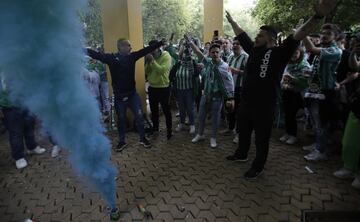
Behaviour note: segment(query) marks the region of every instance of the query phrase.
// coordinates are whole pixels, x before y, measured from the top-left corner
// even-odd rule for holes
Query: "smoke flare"
[[[84,55],[82,50],[83,42],[82,26],[76,13],[85,5],[83,0],[0,0],[0,7],[0,65],[1,75],[5,79],[10,92],[10,96],[12,100],[25,107],[41,119],[46,130],[48,130],[60,146],[68,148],[70,152],[69,157],[77,172],[86,177],[102,195],[111,207],[115,207],[115,181],[116,169],[110,162],[110,143],[104,134],[105,131],[100,122],[100,112],[95,99],[86,87],[82,78],[82,73],[85,66]]]

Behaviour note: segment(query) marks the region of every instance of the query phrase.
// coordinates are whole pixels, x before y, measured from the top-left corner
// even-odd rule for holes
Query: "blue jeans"
[[[316,100],[311,100],[310,103],[309,111],[311,116],[314,121],[315,125],[316,139],[316,148],[320,153],[324,153],[329,150],[328,149],[329,128],[329,125],[325,123],[322,123],[321,118],[320,105],[320,101]]]
[[[194,125],[195,107],[193,92],[193,89],[187,89],[185,90],[177,90],[177,97],[179,106],[180,116],[180,123],[183,124],[185,123],[186,114],[188,115],[189,119],[189,123],[190,125]]]
[[[129,107],[133,114],[135,119],[135,123],[140,136],[140,140],[143,140],[145,138],[144,123],[143,114],[141,108],[141,101],[139,96],[135,90],[133,93],[126,97],[115,97],[115,108],[118,118],[118,124],[119,142],[125,142],[125,138],[126,118],[126,111],[128,107]]]
[[[35,140],[34,132],[35,120],[32,116],[29,115],[28,111],[18,108],[3,108],[4,120],[5,125],[9,133],[9,141],[12,155],[13,159],[18,160],[24,157],[24,140],[28,150],[32,150],[36,148],[37,144]]]
[[[207,103],[206,99],[207,100],[205,95],[204,94],[201,98],[200,104],[199,115],[199,120],[198,133],[199,135],[203,135],[206,120],[206,116],[208,111],[211,111],[212,119],[212,132],[211,136],[212,138],[216,138],[217,132],[219,126],[221,114],[221,112],[223,104],[223,98],[218,98],[212,97]]]

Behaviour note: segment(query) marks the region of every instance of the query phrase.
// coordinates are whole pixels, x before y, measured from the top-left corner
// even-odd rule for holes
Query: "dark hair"
[[[303,46],[299,46],[294,52],[294,53],[298,50],[300,51],[300,55],[298,59],[295,61],[291,61],[290,59],[289,64],[293,64],[300,63],[302,61],[303,61],[305,54],[305,50]]]
[[[341,32],[341,34],[340,32],[337,38],[337,41],[341,41],[346,40],[346,36],[347,37],[345,33]]]
[[[330,30],[334,33],[336,38],[338,37],[338,36],[341,32],[340,28],[337,25],[329,23],[324,24],[321,28],[322,29]]]
[[[220,45],[215,43],[216,44],[212,44],[209,49],[209,51],[210,51],[215,48],[221,49],[221,46]]]
[[[203,45],[212,44],[210,42],[205,42],[205,44]]]
[[[272,26],[264,25],[265,26],[261,26],[260,29],[261,30],[263,30],[267,32],[272,38],[276,40],[277,39],[277,35],[278,33],[277,29]]]
[[[150,45],[155,45],[156,44],[160,42],[157,40],[152,40],[147,44]]]

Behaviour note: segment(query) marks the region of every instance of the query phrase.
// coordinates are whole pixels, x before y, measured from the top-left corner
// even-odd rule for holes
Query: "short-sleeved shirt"
[[[246,63],[248,58],[248,54],[244,53],[246,52],[241,52],[240,55],[237,56],[234,54],[231,55],[228,60],[228,65],[233,68],[244,71]],[[243,82],[243,78],[240,74],[240,77],[239,74],[233,74],[233,78],[235,86],[235,88],[241,87]]]
[[[183,90],[192,89],[193,87],[193,82],[194,68],[193,61],[191,60],[189,61],[181,61],[181,64],[179,68],[176,73],[176,89]]]
[[[231,51],[223,51],[221,57],[224,62],[228,63],[229,62],[229,58],[233,55],[233,52]]]

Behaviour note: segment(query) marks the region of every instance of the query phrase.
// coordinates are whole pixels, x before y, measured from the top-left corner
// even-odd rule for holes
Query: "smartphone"
[[[220,31],[216,30],[214,32],[214,37],[218,38],[219,36],[219,32]]]

